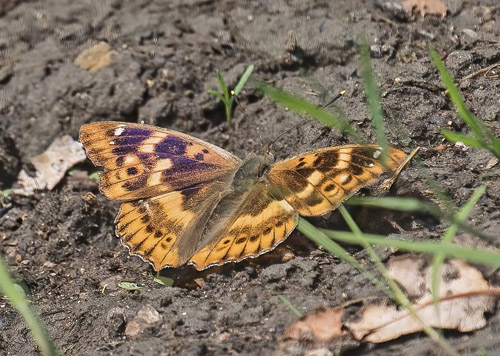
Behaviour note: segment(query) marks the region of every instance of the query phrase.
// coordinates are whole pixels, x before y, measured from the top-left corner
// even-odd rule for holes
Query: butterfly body
[[[257,256],[274,248],[288,237],[297,224],[299,215],[314,216],[326,214],[362,187],[374,183],[385,170],[379,159],[380,148],[374,145],[355,145],[325,148],[300,155],[284,161],[274,162],[273,154],[250,155],[243,161],[225,150],[199,139],[177,132],[147,125],[112,122],[101,122],[81,126],[80,138],[92,163],[105,168],[100,177],[100,190],[106,197],[122,202],[120,211],[115,221],[117,234],[132,253],[151,263],[156,270],[190,263],[200,270],[210,266]],[[387,169],[395,169],[404,158],[404,152],[391,148],[388,151]]]

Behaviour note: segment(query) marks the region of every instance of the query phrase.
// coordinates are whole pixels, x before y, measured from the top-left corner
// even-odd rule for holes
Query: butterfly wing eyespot
[[[382,173],[396,169],[406,156],[402,151],[394,148],[388,148],[386,161],[382,163],[381,147],[374,145],[348,145],[317,150],[300,155],[273,165],[268,173],[272,194],[278,198],[283,198],[302,216],[318,216],[330,212],[360,189],[376,182]]]

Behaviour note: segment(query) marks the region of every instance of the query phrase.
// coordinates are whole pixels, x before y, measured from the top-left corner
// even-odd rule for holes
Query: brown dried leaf
[[[75,59],[74,64],[80,68],[88,71],[92,73],[96,72],[101,69],[110,65],[113,61],[113,57],[119,53],[114,50],[105,42],[101,42],[96,45],[81,52],[79,56]]]
[[[462,332],[467,332],[481,328],[487,324],[483,314],[494,307],[495,298],[500,294],[500,289],[491,288],[477,269],[468,265],[463,260],[451,260],[442,265],[439,287],[439,313],[437,313],[431,294],[431,282],[432,268],[428,258],[409,255],[389,261],[388,272],[407,292],[410,296],[418,298],[412,307],[420,318],[426,325],[443,329],[456,329]],[[371,305],[364,310],[362,317],[357,323],[349,323],[348,327],[356,339],[370,342],[379,343],[395,339],[401,336],[422,330],[421,324],[405,309],[382,305]]]
[[[439,289],[439,312],[437,312],[431,293],[432,259],[426,256],[405,255],[388,261],[388,274],[400,284],[414,302],[412,308],[426,325],[443,329],[455,329],[462,332],[469,332],[484,327],[486,323],[484,313],[494,308],[495,300],[500,296],[500,288],[490,287],[479,271],[462,260],[451,260],[444,263],[441,269]],[[328,343],[329,348],[355,347],[360,342],[380,343],[395,339],[401,336],[422,330],[421,324],[403,307],[383,305],[369,305],[362,312],[361,318],[354,322],[342,322],[347,310],[343,307],[330,308],[326,307],[317,309],[313,314],[303,317],[297,322],[291,325],[286,332],[280,345],[281,350],[290,350],[294,347],[312,349]],[[355,304],[350,303],[350,312]]]
[[[33,158],[31,161],[36,171],[36,177],[30,176],[22,169],[18,176],[17,187],[13,188],[13,192],[20,195],[29,196],[34,194],[35,190],[53,189],[65,175],[66,171],[74,165],[85,160],[86,156],[81,143],[73,140],[71,136],[67,135],[55,140],[48,148],[45,152]]]
[[[346,332],[341,330],[343,325],[342,321],[345,311],[343,308],[330,308],[324,307],[322,308],[318,308],[313,314],[303,317],[289,327],[284,336],[284,340],[308,341],[312,341],[316,343],[326,343],[330,342],[336,338],[344,336]]]
[[[446,5],[439,0],[405,0],[402,5],[406,12],[411,15],[413,8],[416,8],[420,13],[423,18],[426,14],[436,15],[440,15],[443,19],[446,15],[447,9]]]

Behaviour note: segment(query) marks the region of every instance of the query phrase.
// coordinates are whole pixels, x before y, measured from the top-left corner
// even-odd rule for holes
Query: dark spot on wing
[[[307,205],[308,206],[310,207],[318,205],[322,203],[323,201],[323,200],[319,195],[315,194],[311,194],[306,198],[304,200]]]
[[[351,163],[357,165],[365,167],[370,167],[370,165],[373,165],[373,161],[370,159],[366,157],[355,155],[354,154],[351,158]]]
[[[188,142],[181,138],[172,135],[168,136],[155,146],[155,152],[159,153],[163,153],[169,155],[180,156],[186,154],[186,149]]]
[[[297,172],[305,178],[307,178],[313,174],[316,170],[317,169],[309,168],[299,168],[301,169],[297,169]]]
[[[377,147],[355,147],[357,148],[353,148],[351,153],[352,155],[356,155],[368,157],[374,157],[375,152],[381,150]]]
[[[230,240],[228,239],[222,242],[224,243],[222,244],[226,245],[230,243]]]
[[[203,149],[202,152],[206,154],[209,153],[209,150],[205,149]]]
[[[201,153],[196,153],[194,157],[195,157],[195,159],[199,161],[204,160],[204,155]]]
[[[131,167],[127,168],[127,174],[130,176],[136,175],[138,172],[137,168],[135,167]]]
[[[265,228],[263,233],[266,235],[270,233],[272,230],[272,228],[270,227],[266,227],[268,228]]]
[[[313,167],[323,173],[331,170],[337,165],[338,161],[338,156],[337,152],[331,152],[324,154],[317,156],[317,157],[313,163]]]
[[[133,191],[138,190],[146,186],[148,176],[146,175],[142,175],[134,179],[127,181],[121,185],[123,188],[128,191]]]
[[[329,184],[324,188],[325,192],[327,192],[331,191],[335,189],[335,185],[333,184]]]
[[[242,237],[238,239],[235,241],[235,244],[240,244],[246,241],[247,239],[247,237]]]
[[[198,161],[184,157],[174,157],[170,157],[172,165],[169,169],[164,170],[162,173],[162,181],[171,185],[175,185],[176,179],[182,178],[184,179],[189,176],[198,172],[203,171],[213,170],[216,166],[204,162]]]
[[[145,206],[141,206],[138,208],[138,212],[141,214],[147,213],[146,212],[146,208]]]
[[[150,221],[150,217],[147,215],[145,215],[141,217],[141,221],[146,224],[147,223]]]
[[[259,239],[259,235],[253,235],[248,239],[252,242],[254,242]]]
[[[116,158],[116,162],[115,162],[117,167],[122,167],[124,162],[124,156],[120,156]]]
[[[350,168],[350,170],[353,174],[357,176],[362,175],[364,171],[362,167],[356,165],[352,165]]]
[[[156,231],[154,235],[155,238],[159,238],[163,235],[161,231]]]
[[[154,231],[154,229],[152,225],[147,225],[146,228],[146,232],[150,234]]]
[[[278,227],[278,228],[284,225],[284,222],[283,221],[279,221],[276,223],[276,227]]]
[[[296,165],[296,168],[299,169],[305,166],[306,164],[306,163],[302,161],[300,162]]]
[[[168,242],[171,242],[173,238],[170,236],[166,238],[167,243]]]
[[[314,170],[308,170],[303,169],[297,171],[300,175],[295,174],[284,171],[282,175],[282,179],[287,182],[287,187],[292,193],[296,193],[301,192],[306,189],[309,184],[306,178],[310,176]],[[310,175],[309,172],[310,171]]]
[[[203,187],[199,186],[194,186],[182,190],[181,193],[182,196],[186,198],[186,200],[190,198],[194,195],[199,192],[199,190]]]

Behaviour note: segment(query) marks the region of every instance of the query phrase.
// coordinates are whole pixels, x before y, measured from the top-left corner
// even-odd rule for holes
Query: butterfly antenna
[[[327,103],[321,107],[324,109],[331,105],[332,104],[347,93],[345,92],[347,91],[343,90],[333,98]]]
[[[275,137],[271,140],[271,144],[265,145],[268,147],[272,147],[272,144],[278,140],[286,134],[295,129],[306,123],[309,119],[305,118],[297,124],[287,129],[280,133]],[[324,109],[329,106],[344,95],[347,93],[344,89],[327,103],[324,105],[320,107]],[[262,138],[261,141],[262,146],[259,148],[261,149],[265,147],[264,142],[263,144]],[[260,134],[259,137],[261,139]]]

